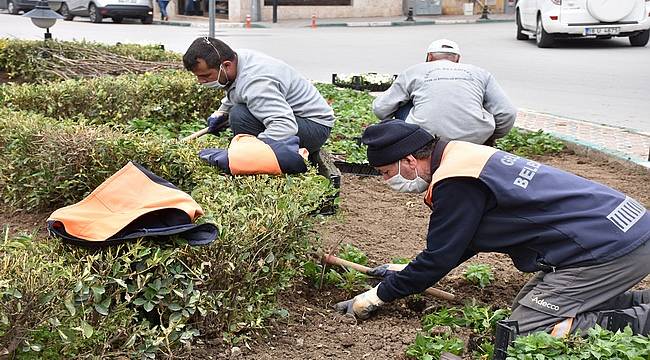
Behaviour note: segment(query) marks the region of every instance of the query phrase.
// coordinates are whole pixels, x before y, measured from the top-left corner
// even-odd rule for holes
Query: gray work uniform
[[[650,330],[650,290],[627,291],[650,274],[650,244],[646,242],[630,253],[605,263],[579,267],[571,267],[549,272],[539,272],[521,289],[513,303],[511,319],[518,321],[520,330],[523,333],[544,329],[560,336],[580,329],[584,331],[597,324],[603,327],[607,326],[605,319],[598,322],[601,311],[617,310],[635,320],[630,324],[634,333],[647,335]]]
[[[420,126],[432,134],[447,140],[461,140],[483,145],[491,137],[499,138],[505,136],[513,126],[516,118],[516,110],[493,76],[489,72],[474,65],[453,62],[446,60],[440,60],[413,65],[399,75],[390,88],[373,101],[373,112],[381,120],[393,117],[400,108],[412,102],[413,106],[403,120]]]
[[[326,141],[334,124],[334,114],[332,108],[313,85],[293,68],[281,61],[261,53],[250,50],[240,49],[237,53],[237,76],[227,91],[227,95],[222,101],[219,111],[229,113],[229,120],[234,134],[244,133],[255,135],[261,138],[282,140],[295,135],[300,138],[300,146],[306,148],[312,153],[318,150]]]

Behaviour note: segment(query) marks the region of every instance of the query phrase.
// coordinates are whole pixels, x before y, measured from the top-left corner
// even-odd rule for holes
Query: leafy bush
[[[465,279],[471,283],[483,288],[490,284],[494,279],[494,277],[490,266],[486,264],[471,264],[467,266],[467,267],[463,275]]]
[[[17,78],[22,81],[33,82],[42,82],[54,79],[50,74],[45,73],[43,69],[47,63],[54,60],[42,48],[46,46],[61,56],[68,59],[82,59],[85,55],[79,50],[99,50],[144,61],[158,61],[179,62],[180,67],[181,54],[161,50],[160,46],[152,45],[144,45],[128,44],[110,45],[88,42],[49,41],[45,44],[41,41],[36,41],[0,38],[0,70],[5,71],[10,78]]]
[[[332,154],[341,158],[350,163],[367,163],[366,147],[358,141],[361,136],[364,129],[370,125],[379,122],[372,110],[372,106],[373,96],[367,92],[363,92],[338,88],[333,85],[320,83],[315,85],[322,95],[331,105],[335,113],[336,121],[331,133],[330,138],[326,144],[325,148]]]
[[[513,128],[506,136],[496,141],[496,147],[501,150],[523,156],[540,155],[552,153],[558,153],[564,149],[564,145],[561,141],[547,133],[540,130],[536,132],[529,132]]]
[[[443,352],[448,352],[457,355],[462,355],[464,348],[464,342],[458,338],[452,337],[446,334],[445,335],[429,336],[417,333],[415,342],[407,347],[406,354],[407,356],[418,360],[430,360],[439,359]]]
[[[165,72],[74,80],[42,84],[5,85],[0,87],[0,100],[9,109],[35,112],[56,119],[86,119],[94,124],[120,125],[141,131],[149,129],[162,135],[177,134],[182,131],[186,133],[201,127],[210,113],[219,106],[222,92],[206,88],[198,84],[191,73],[177,71],[165,71]]]
[[[574,360],[620,359],[633,360],[650,359],[650,338],[638,335],[633,335],[629,327],[622,331],[613,332],[597,327],[588,331],[585,338],[579,335],[571,335],[561,338],[556,338],[545,332],[539,332],[515,339],[513,345],[509,347],[507,360],[549,360],[553,359]]]
[[[51,357],[117,356],[137,353],[149,358],[160,351],[170,356],[181,346],[204,336],[229,339],[243,330],[263,327],[265,319],[277,313],[273,305],[276,293],[289,285],[309,247],[307,233],[310,223],[309,216],[333,190],[326,179],[311,172],[301,176],[224,176],[201,162],[195,154],[200,144],[186,144],[149,135],[124,134],[104,126],[95,127],[28,114],[0,110],[0,144],[5,150],[0,156],[0,191],[4,202],[14,208],[47,210],[79,200],[130,160],[135,160],[189,192],[207,213],[201,220],[215,223],[221,231],[219,239],[209,246],[197,248],[187,246],[180,240],[169,243],[146,240],[95,251],[66,246],[56,241],[5,236],[0,249],[0,348],[35,358]]]
[[[339,254],[339,257],[345,260],[356,263],[362,265],[367,265],[368,261],[367,255],[363,251],[356,247],[350,244],[345,244],[343,248]]]

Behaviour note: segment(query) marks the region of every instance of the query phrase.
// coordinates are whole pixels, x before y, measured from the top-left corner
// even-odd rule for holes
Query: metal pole
[[[251,9],[252,21],[261,21],[260,9],[260,5],[259,0],[251,0]]]
[[[278,0],[273,0],[273,18],[272,22],[275,23],[277,23],[277,14]]]
[[[215,0],[208,0],[209,2],[209,37],[214,38],[215,36]],[[194,0],[190,0],[188,1],[192,1]]]

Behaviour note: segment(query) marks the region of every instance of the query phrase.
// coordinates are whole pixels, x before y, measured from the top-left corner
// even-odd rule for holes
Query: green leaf
[[[65,297],[64,304],[71,316],[75,316],[76,312],[76,308],[74,304],[74,299],[73,301],[72,296]]]
[[[82,333],[84,337],[85,338],[89,338],[93,336],[94,330],[92,326],[86,322],[82,320],[81,327]]]
[[[144,303],[144,308],[146,312],[150,312],[154,308],[154,304],[151,302],[148,301]]]
[[[182,307],[176,303],[173,303],[168,305],[168,309],[172,311],[178,311],[182,309]]]

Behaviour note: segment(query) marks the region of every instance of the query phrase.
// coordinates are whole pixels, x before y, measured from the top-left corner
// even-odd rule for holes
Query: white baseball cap
[[[454,54],[461,55],[459,47],[457,43],[453,41],[446,39],[439,39],[431,43],[427,49],[427,53],[449,53]]]

